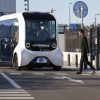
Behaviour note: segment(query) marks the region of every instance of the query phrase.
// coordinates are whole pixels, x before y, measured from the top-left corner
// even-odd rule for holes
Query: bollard
[[[75,56],[76,60],[75,64],[77,68],[78,66],[78,55],[76,54]]]
[[[68,54],[68,66],[70,66],[70,54]]]

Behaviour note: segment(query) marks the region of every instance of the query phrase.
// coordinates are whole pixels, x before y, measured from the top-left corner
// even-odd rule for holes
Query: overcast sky
[[[30,2],[30,11],[38,11],[49,12],[52,8],[56,10],[54,13],[54,14],[57,18],[59,24],[69,24],[69,3],[73,3],[70,5],[71,11],[70,9],[71,17],[71,23],[81,23],[81,19],[76,17],[73,12],[73,5],[79,0],[29,0]],[[100,13],[100,0],[80,0],[86,3],[88,7],[88,13],[86,17],[84,19],[84,23],[85,25],[89,25],[93,23],[95,20],[94,21],[95,15],[96,14]],[[17,12],[21,12],[24,11],[24,7],[25,9],[24,4],[25,4],[24,0],[16,0],[17,6]],[[100,23],[100,15],[96,16],[97,20],[97,23]]]

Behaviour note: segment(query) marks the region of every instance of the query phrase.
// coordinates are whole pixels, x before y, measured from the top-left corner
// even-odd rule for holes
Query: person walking
[[[79,31],[79,35],[81,38],[81,53],[80,66],[80,70],[76,73],[78,74],[82,74],[83,66],[84,63],[88,63],[86,64],[89,65],[92,70],[93,70],[92,75],[96,72],[96,70],[93,66],[91,62],[88,61],[88,59],[87,55],[89,52],[88,43],[87,39],[85,35],[85,33],[83,29],[80,29]]]

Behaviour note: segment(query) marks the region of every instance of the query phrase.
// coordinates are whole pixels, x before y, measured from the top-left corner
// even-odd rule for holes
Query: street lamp
[[[99,14],[95,14],[95,26],[96,28],[97,16],[99,15],[100,15],[100,14]]]
[[[70,5],[73,3],[69,3],[69,26],[70,28],[71,18],[70,9]]]
[[[27,3],[24,4],[25,8],[25,11],[29,11],[29,0],[23,0]]]

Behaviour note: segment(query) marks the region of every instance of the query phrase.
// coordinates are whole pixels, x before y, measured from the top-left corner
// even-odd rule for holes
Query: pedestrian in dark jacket
[[[81,53],[80,66],[80,70],[76,73],[78,74],[82,74],[83,66],[84,61],[86,64],[87,62],[87,66],[88,64],[93,71],[92,73],[93,75],[96,71],[96,70],[93,66],[91,62],[88,61],[87,53],[88,54],[89,53],[88,42],[83,29],[79,30],[79,35],[81,38]]]

